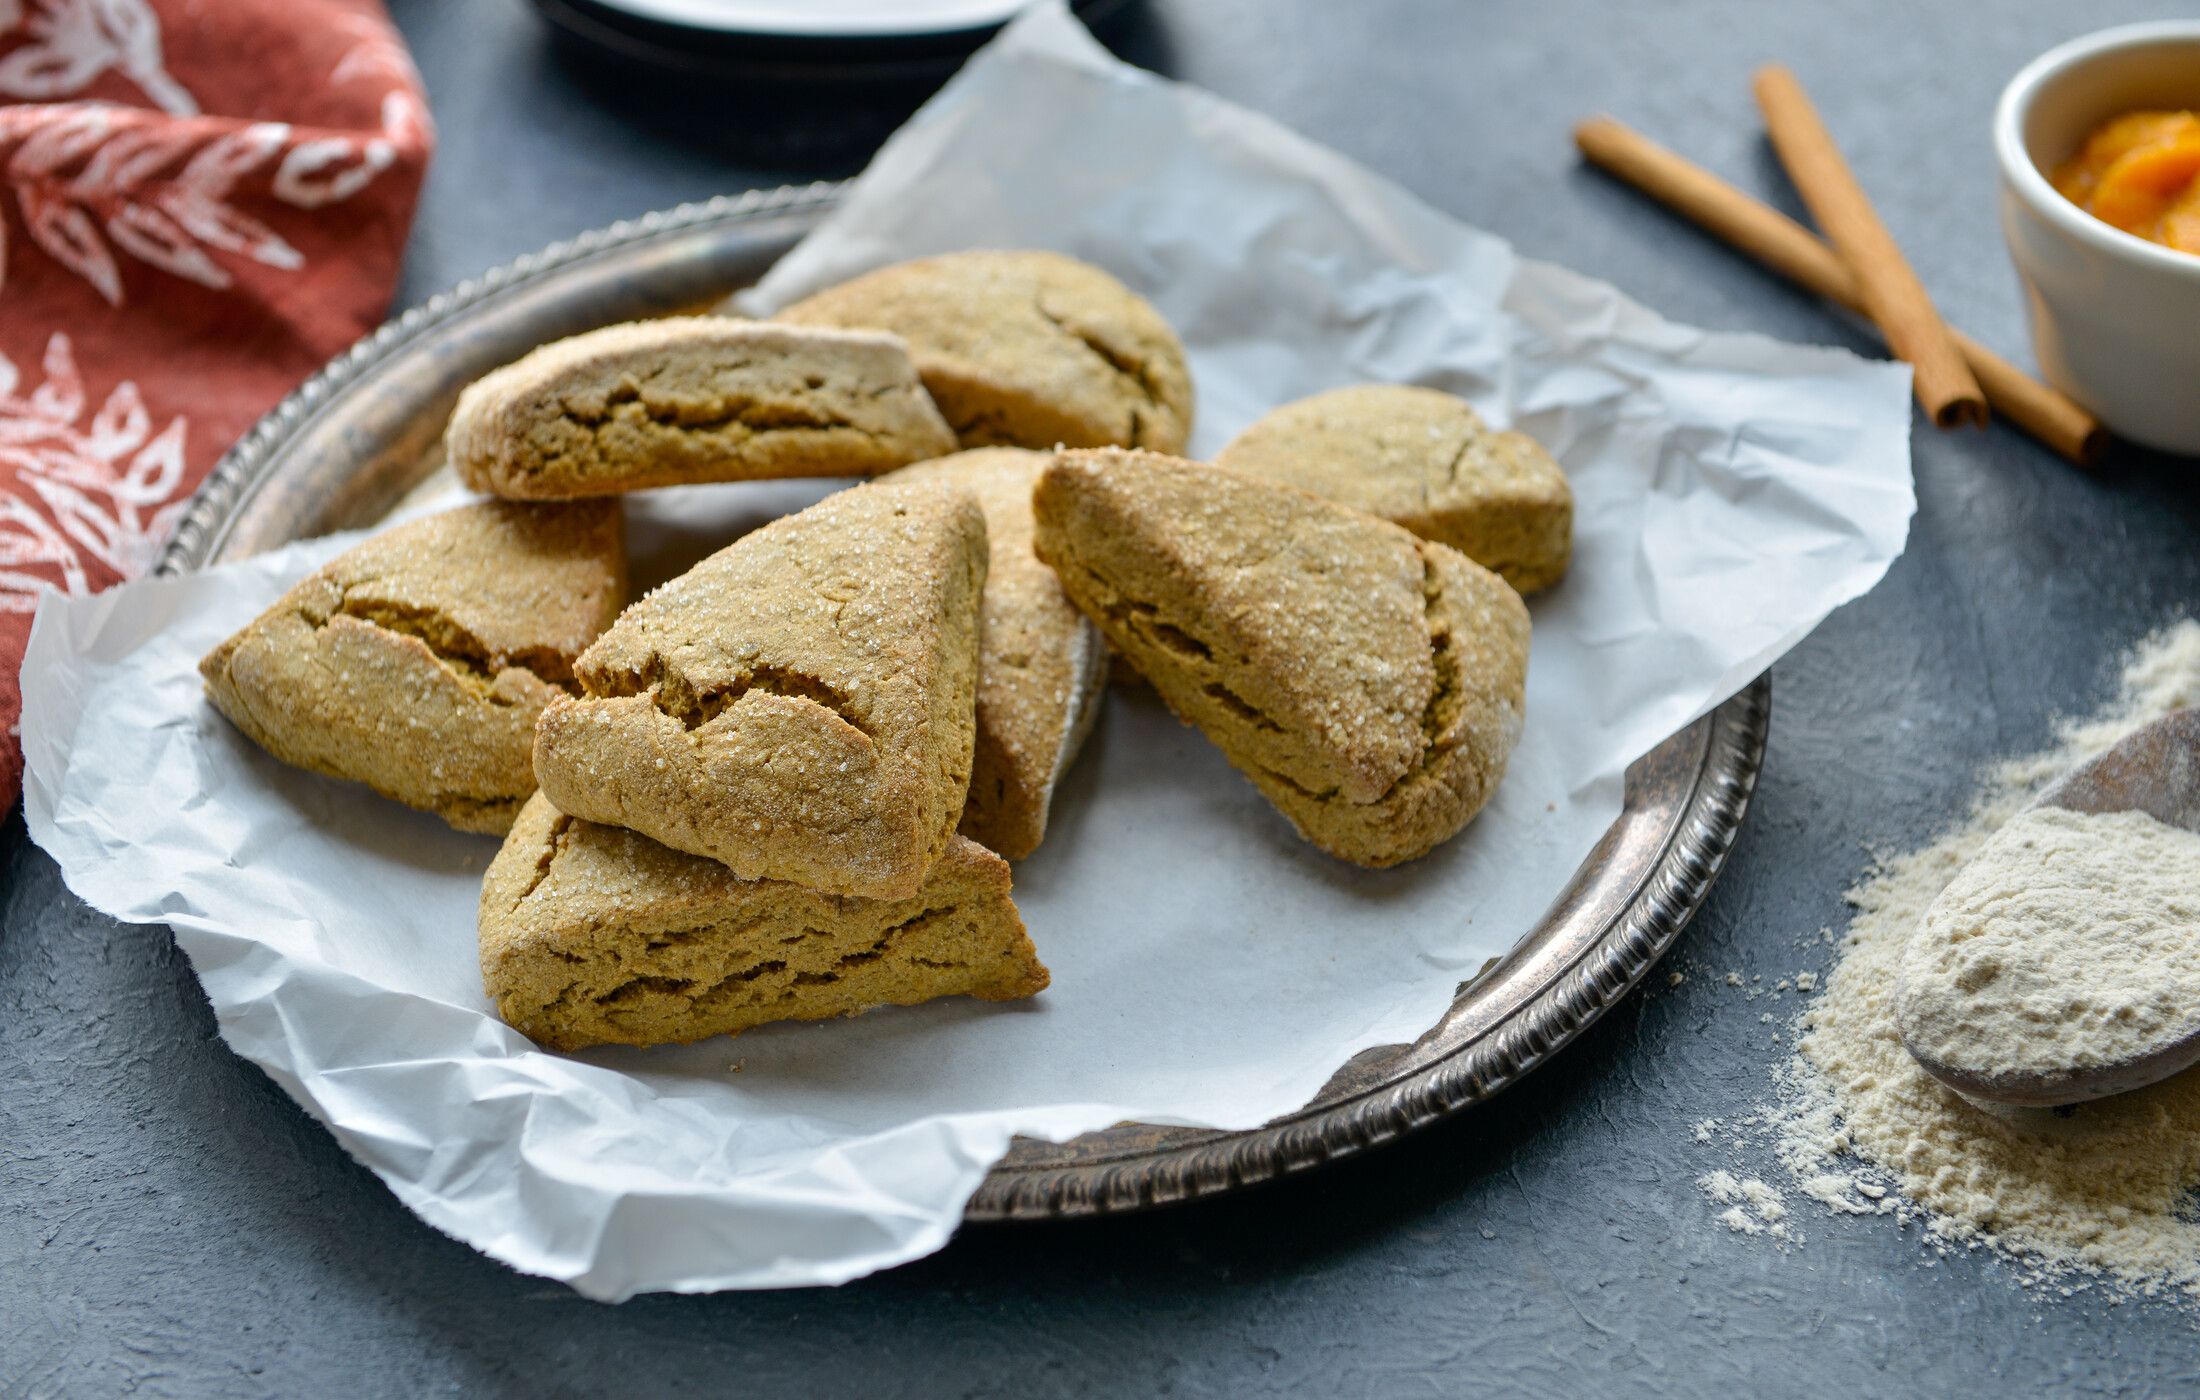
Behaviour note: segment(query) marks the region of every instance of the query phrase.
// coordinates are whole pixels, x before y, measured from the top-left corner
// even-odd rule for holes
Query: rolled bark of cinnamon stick
[[[1608,117],[1584,120],[1575,130],[1576,143],[1589,161],[1685,217],[1723,241],[1804,287],[1863,316],[1870,317],[1858,280],[1839,254],[1802,225],[1702,168]],[[1978,342],[1951,328],[1950,335],[1970,366],[1993,409],[2075,464],[2091,465],[2106,445],[2106,435],[2099,421],[2077,403]]]
[[[1913,365],[1915,394],[1933,422],[1942,427],[1986,423],[1987,408],[1982,391],[1925,290],[1881,220],[1795,76],[1784,67],[1772,65],[1759,70],[1753,85],[1772,144],[1817,224],[1854,273],[1865,308],[1896,355]]]

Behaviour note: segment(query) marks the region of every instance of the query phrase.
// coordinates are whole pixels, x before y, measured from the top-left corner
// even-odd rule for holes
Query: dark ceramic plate
[[[988,39],[1019,7],[1007,0],[942,0],[912,5],[895,0],[817,8],[805,0],[743,0],[739,3],[711,4],[688,0],[533,0],[545,18],[571,38],[638,63],[705,76],[819,82],[942,79]],[[1074,0],[1073,8],[1088,26],[1102,24],[1122,7],[1124,0]]]

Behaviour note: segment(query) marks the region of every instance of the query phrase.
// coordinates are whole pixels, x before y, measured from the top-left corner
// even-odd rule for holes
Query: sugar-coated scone
[[[484,879],[478,922],[483,982],[502,1019],[543,1046],[566,1051],[593,1045],[685,1043],[774,1021],[822,1019],[953,995],[1003,1001],[1034,995],[1049,981],[1010,897],[1010,870],[1002,859],[963,837],[951,841],[914,896],[875,901],[830,895],[785,882],[742,880],[717,862],[672,850],[640,834],[567,816],[539,796],[524,809]]]
[[[208,697],[239,729],[274,756],[297,767],[360,782],[395,800],[435,813],[462,830],[501,834],[536,787],[530,760],[536,716],[571,684],[575,659],[615,616],[625,600],[626,568],[621,515],[616,501],[540,505],[493,502],[462,507],[385,531],[330,561],[201,660]]]
[[[971,774],[980,596],[988,568],[985,518],[971,493],[940,483],[874,483],[838,493],[743,537],[628,608],[574,666],[582,694],[550,704],[536,724],[534,770],[546,796],[567,814],[637,830],[677,849],[722,861],[743,878],[789,880],[832,893],[896,899],[912,896],[957,826]]]
[[[614,325],[548,344],[478,380],[462,393],[446,429],[446,457],[471,489],[512,499],[564,499],[689,483],[808,476],[867,476],[953,450],[955,440],[921,385],[903,342],[887,333],[791,326],[721,317],[685,317]]]
[[[1093,725],[1105,690],[1108,652],[1100,632],[1070,603],[1053,571],[1034,554],[1032,491],[1051,455],[1012,448],[983,448],[900,469],[888,481],[937,481],[968,488],[985,512],[991,560],[983,593],[976,695],[976,738],[970,790],[958,830],[1009,860],[1022,860],[1038,847],[1045,833],[1053,792]]]
[[[887,266],[783,308],[776,319],[793,324],[878,328],[903,336],[931,395],[964,447],[1003,445],[1040,449],[1117,445],[1181,452],[1193,421],[1192,385],[1182,346],[1156,310],[1110,275],[1078,259],[1040,251],[975,251],[943,255]]]
[[[1527,593],[1551,586],[1563,576],[1570,560],[1573,508],[1571,491],[1559,464],[1536,441],[1518,432],[1494,432],[1468,404],[1448,393],[1412,386],[1364,385],[1333,390],[1280,407],[1255,422],[1217,454],[1216,464],[1289,484],[1398,523],[1425,538],[1453,547]]]
[[[1064,452],[1043,473],[1035,497],[1038,555],[1054,567],[1069,595],[1181,717],[1198,726],[1316,846],[1340,858],[1378,868],[1418,857],[1460,830],[1495,792],[1521,728],[1529,637],[1527,609],[1509,584],[1451,549],[1359,511],[1251,475],[1149,453],[1099,450]]]

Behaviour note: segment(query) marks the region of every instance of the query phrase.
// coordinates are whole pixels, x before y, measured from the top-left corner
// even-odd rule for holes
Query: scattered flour
[[[1716,1204],[1730,1206],[1718,1217],[1731,1231],[1751,1236],[1767,1235],[1784,1242],[1796,1239],[1786,1221],[1789,1213],[1783,1195],[1775,1188],[1756,1178],[1739,1178],[1724,1170],[1716,1170],[1698,1179],[1698,1187]]]
[[[1950,882],[2047,782],[2149,720],[2200,701],[2200,621],[2188,619],[2146,641],[2127,661],[2120,697],[2097,717],[2064,725],[2050,750],[1993,771],[1966,822],[1916,851],[1882,858],[1847,898],[1855,911],[1829,971],[1812,978],[1816,996],[1796,1020],[1794,1053],[1775,1072],[1777,1099],[1755,1128],[1802,1196],[1836,1213],[1891,1216],[1923,1226],[1925,1243],[1940,1252],[1988,1247],[2022,1263],[2026,1286],[2067,1297],[2099,1281],[2117,1294],[2172,1294],[2200,1306],[2200,1222],[2192,1195],[2200,1185],[2200,1069],[2147,1089],[2067,1110],[1987,1109],[1964,1100],[1923,1073],[1905,1051],[1895,1023],[1895,986],[1912,933]],[[1716,1171],[1697,1183],[1715,1204],[1729,1206],[1719,1219],[1744,1235],[1770,1231],[1763,1214],[1750,1214],[1741,1178]]]
[[[2200,1012],[2200,834],[2180,830],[2141,812],[2087,813],[2040,807],[2021,813],[1997,830],[1929,908],[1905,953],[1895,1014],[1906,1041],[1938,1064],[1983,1074],[2005,1070],[2037,1077],[2129,1060],[2190,1032]]]

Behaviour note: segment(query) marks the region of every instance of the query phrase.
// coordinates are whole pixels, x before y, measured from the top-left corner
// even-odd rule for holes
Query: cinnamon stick
[[[1913,365],[1915,394],[1931,420],[1943,428],[1966,422],[1983,425],[1988,415],[1983,393],[1922,285],[1882,222],[1795,76],[1782,66],[1772,65],[1759,70],[1753,85],[1772,144],[1814,219],[1854,273],[1865,309],[1897,356]]]
[[[1608,117],[1584,120],[1573,133],[1588,161],[1641,191],[1788,279],[1861,315],[1869,315],[1855,274],[1835,251],[1800,224],[1702,168]],[[2099,421],[2074,401],[1971,338],[1951,328],[1950,335],[1971,368],[1992,407],[2066,459],[2085,466],[2097,460],[2107,440]]]

